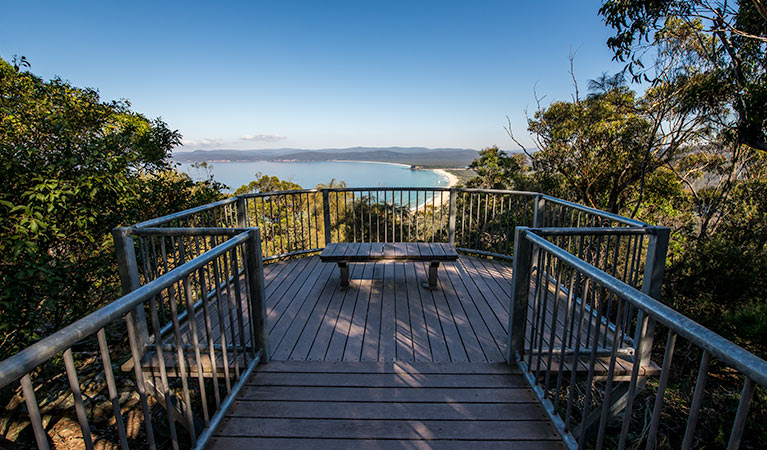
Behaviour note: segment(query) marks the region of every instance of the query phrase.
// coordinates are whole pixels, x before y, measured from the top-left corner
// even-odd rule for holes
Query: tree
[[[606,44],[614,51],[616,60],[627,62],[627,68],[636,80],[643,79],[654,83],[666,83],[668,76],[684,75],[696,81],[689,97],[690,107],[697,108],[716,107],[733,111],[728,126],[732,131],[730,138],[733,142],[767,152],[767,75],[767,4],[762,0],[712,1],[706,0],[606,0],[599,11],[606,23],[616,31]],[[695,55],[695,59],[675,58],[655,60],[653,52],[675,37],[679,45],[666,54]],[[644,67],[648,56],[653,59],[653,65]]]
[[[235,191],[235,195],[240,195],[248,193],[259,193],[302,189],[301,185],[286,180],[282,180],[275,176],[264,175],[260,172],[256,172],[255,177],[256,179],[247,184],[240,187]]]
[[[102,102],[96,90],[77,88],[58,78],[45,81],[0,59],[0,225],[0,333],[5,338],[0,344],[0,358],[119,296],[119,290],[110,230],[118,225],[134,223],[159,212],[168,213],[168,208],[186,209],[196,201],[205,203],[221,195],[213,185],[195,183],[172,170],[167,159],[172,148],[180,142],[180,135],[159,119],[151,120],[131,110],[128,101]]]
[[[484,149],[479,152],[479,158],[472,161],[469,167],[475,171],[478,176],[466,182],[468,187],[491,189],[524,189],[530,182],[528,175],[529,169],[525,155],[521,154],[510,156],[496,146],[492,146]]]

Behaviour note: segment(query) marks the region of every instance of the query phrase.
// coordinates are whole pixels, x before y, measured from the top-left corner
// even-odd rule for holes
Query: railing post
[[[535,197],[533,220],[532,228],[539,228],[543,226],[545,207],[545,199],[542,194],[537,193]]]
[[[649,235],[644,274],[642,284],[642,292],[647,295],[660,301],[662,284],[665,272],[665,264],[670,236],[670,229],[666,227],[652,227],[653,233]],[[643,361],[647,361],[650,356],[652,348],[654,327],[655,321],[649,319],[647,329],[643,335],[641,341],[637,342],[640,330],[637,329],[635,338],[636,354]],[[644,314],[640,311],[637,319],[637,323],[641,323]]]
[[[139,288],[140,282],[136,257],[133,239],[129,234],[129,228],[125,227],[119,227],[112,230],[116,256],[121,281],[122,295],[125,295]],[[139,350],[140,356],[143,356],[145,346],[149,341],[147,320],[143,304],[136,307],[133,317],[137,337],[137,346]]]
[[[249,283],[248,290],[250,302],[250,313],[254,316],[250,318],[250,325],[254,327],[255,343],[258,347],[263,350],[262,357],[262,361],[268,361],[269,357],[269,352],[267,339],[266,320],[265,293],[261,248],[260,229],[251,227],[248,231],[248,238],[246,242],[246,265],[248,272],[248,277]]]
[[[525,330],[527,319],[527,313],[533,255],[532,243],[525,237],[529,231],[529,227],[516,227],[515,232],[515,250],[512,274],[512,289],[510,301],[507,348],[506,357],[509,364],[514,363],[516,355],[521,355],[523,351],[525,338]]]
[[[247,216],[247,206],[245,197],[238,196],[236,201],[237,223],[237,228],[245,228],[248,226],[247,221],[248,223]]]
[[[324,225],[325,245],[326,245],[332,242],[331,231],[330,208],[329,196],[329,192],[326,188],[322,190],[323,202],[323,213]]]
[[[456,219],[457,199],[457,188],[450,188],[449,195],[449,212],[448,235],[448,240],[450,245],[455,246]]]

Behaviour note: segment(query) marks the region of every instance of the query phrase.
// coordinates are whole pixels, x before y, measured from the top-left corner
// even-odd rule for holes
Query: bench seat
[[[349,273],[348,264],[356,262],[430,262],[428,282],[423,285],[434,290],[437,286],[437,272],[440,262],[452,262],[457,260],[458,254],[452,245],[445,243],[329,243],[320,254],[321,261],[338,263],[341,277],[341,285],[347,287],[349,282]]]

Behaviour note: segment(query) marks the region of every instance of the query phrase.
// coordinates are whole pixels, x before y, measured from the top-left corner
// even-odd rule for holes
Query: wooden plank
[[[288,358],[298,343],[299,338],[317,305],[323,300],[322,294],[326,289],[330,279],[329,272],[337,269],[330,264],[320,264],[320,272],[308,292],[304,293],[300,292],[297,295],[297,299],[303,298],[304,301],[292,319],[289,324],[285,325],[285,329],[281,338],[279,334],[281,332],[279,323],[269,335],[269,341],[272,349],[271,358],[278,360],[283,360]],[[279,320],[285,324],[285,314]],[[295,299],[293,303],[297,303]]]
[[[328,265],[331,271],[312,311],[300,331],[300,335],[289,357],[290,359],[303,361],[309,359],[309,353],[317,337],[323,328],[331,332],[327,334],[328,338],[331,335],[333,327],[337,318],[341,303],[343,299],[343,291],[339,289],[339,276],[338,272],[332,265]],[[271,359],[278,359],[276,356]],[[299,329],[296,325],[295,329]],[[281,356],[281,353],[276,353]]]
[[[382,303],[381,312],[381,326],[378,361],[392,361],[396,359],[396,343],[397,317],[394,280],[394,271],[395,263],[388,263],[383,265],[383,287],[380,299]]]
[[[357,439],[361,438],[388,439],[471,439],[479,436],[489,440],[509,440],[526,439],[553,440],[558,439],[555,429],[546,421],[515,421],[511,427],[508,421],[438,421],[377,420],[331,419],[286,419],[226,417],[221,424],[217,433],[232,436],[272,436],[293,437]]]
[[[366,263],[364,266],[363,279],[358,281],[356,288],[358,293],[355,303],[350,327],[347,334],[346,344],[344,349],[342,357],[344,361],[360,361],[362,348],[367,319],[369,318],[368,311],[373,283],[376,281],[372,280],[375,263]]]
[[[446,264],[443,271],[457,295],[457,301],[463,309],[466,315],[469,324],[476,335],[484,355],[484,359],[490,362],[497,362],[506,361],[501,349],[497,343],[481,314],[472,300],[461,279],[458,271],[457,264]]]
[[[455,265],[458,280],[462,283],[468,294],[465,300],[464,304],[470,302],[478,311],[482,321],[489,331],[491,337],[503,355],[506,344],[507,332],[504,325],[496,313],[487,302],[485,298],[481,293],[462,263],[463,259],[461,259]],[[489,357],[488,361],[493,361]]]
[[[448,243],[440,243],[442,244],[437,244],[442,246],[446,255],[453,256],[454,254],[457,258],[458,254],[456,248],[452,245]]]
[[[506,290],[501,286],[499,280],[488,271],[484,263],[478,258],[470,258],[472,259],[467,259],[472,265],[476,272],[485,283],[485,284],[499,301],[501,306],[508,315],[509,304],[511,296],[510,293],[510,287]]]
[[[270,361],[258,367],[259,374],[271,372],[276,373],[290,372],[297,373],[303,372],[316,373],[377,373],[384,374],[415,373],[427,375],[432,374],[506,374],[510,376],[521,376],[519,369],[515,366],[504,363],[442,363],[397,361],[389,363],[382,362],[372,363],[358,363],[327,361]]]
[[[445,293],[445,289],[441,284],[439,289],[429,291],[434,303],[444,337],[450,356],[450,361],[457,362],[468,362],[469,358],[462,339],[457,329],[456,320],[447,304]],[[415,263],[422,264],[425,275],[429,269],[427,263]]]
[[[417,280],[413,264],[404,264],[405,283],[407,291],[408,303],[415,361],[433,361],[425,319],[423,306],[420,294],[421,287]]]
[[[342,289],[339,285],[336,285],[336,290],[333,295],[333,300],[334,305],[338,305],[338,310],[332,310],[329,308],[327,316],[331,320],[324,320],[321,328],[316,337],[309,354],[309,360],[325,360],[331,345],[344,346],[356,296],[356,291],[351,288]],[[362,265],[355,265],[350,268],[350,276],[359,276],[363,269]],[[340,355],[335,360],[341,360]],[[353,279],[351,283],[357,283]],[[344,330],[343,333],[336,330]]]
[[[452,284],[447,273],[447,267],[442,267],[438,274],[440,287],[452,320],[460,336],[461,341],[465,350],[468,361],[475,362],[482,362],[486,361],[483,351],[476,335],[470,324],[465,311]],[[448,263],[444,266],[451,265],[453,263]]]
[[[511,448],[515,450],[564,450],[565,446],[561,442],[553,441],[513,441],[513,443],[505,441],[471,440],[427,440],[421,439],[405,440],[347,439],[317,439],[295,438],[266,438],[215,436],[210,441],[210,449],[238,450],[255,448],[262,449],[298,450],[316,450],[321,448],[360,450],[462,450],[471,449],[494,450],[507,450]]]
[[[504,387],[527,388],[528,384],[522,377],[503,374],[430,374],[426,377],[419,373],[392,373],[388,374],[368,373],[304,373],[283,372],[279,373],[257,372],[247,380],[247,386],[297,386],[306,387],[310,386],[323,387],[397,387],[422,388],[489,388]]]
[[[283,300],[285,292],[287,292],[295,281],[300,278],[303,271],[309,263],[317,260],[313,258],[300,258],[289,273],[281,274],[281,276],[285,279],[280,282],[278,287],[271,292],[266,292],[267,323],[274,320],[275,316],[275,309],[282,300]]]
[[[436,362],[442,362],[451,360],[446,341],[432,294],[432,290],[420,288],[418,293],[421,297],[429,342],[432,353],[432,360]],[[416,276],[419,281],[428,279],[422,263],[413,263]],[[419,287],[421,283],[418,283]]]
[[[367,317],[364,328],[364,335],[362,339],[362,349],[359,361],[379,361],[379,350],[381,342],[381,332],[383,316],[382,312],[383,304],[383,281],[384,264],[380,263],[374,264],[371,287],[367,312]]]
[[[296,277],[296,280],[284,294],[282,300],[271,310],[272,316],[268,318],[267,327],[269,331],[269,338],[272,344],[276,345],[280,342],[292,320],[305,299],[309,291],[311,290],[325,268],[330,265],[321,264],[316,258],[312,258],[313,261],[305,267],[301,277]]]
[[[414,361],[413,339],[411,328],[411,323],[405,275],[404,263],[392,263],[394,282],[394,295],[396,326],[396,359],[400,361]]]
[[[300,271],[295,276],[291,277],[291,283],[285,283],[270,297],[271,305],[267,305],[267,327],[270,333],[278,323],[295,298],[296,294],[303,286],[307,280],[307,277],[317,276],[315,271],[321,271],[322,268],[319,260],[315,258],[308,258],[307,264],[303,265],[297,269]]]
[[[245,401],[237,400],[226,415],[237,417],[270,418],[320,418],[398,420],[505,420],[509,421],[522,420],[544,420],[546,416],[541,408],[519,408],[524,404],[494,403],[418,403],[400,404],[378,403],[336,402],[311,402],[301,401],[291,402],[269,401]]]
[[[486,299],[488,303],[501,321],[505,329],[508,322],[508,311],[510,298],[503,293],[499,294],[489,285],[494,284],[488,279],[490,278],[481,266],[479,268],[475,263],[476,258],[467,258],[461,261],[466,268],[472,280],[477,286],[480,292]]]

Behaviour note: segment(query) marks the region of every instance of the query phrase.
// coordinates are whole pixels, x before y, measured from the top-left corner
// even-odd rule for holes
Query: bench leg
[[[424,283],[424,287],[431,289],[437,289],[437,270],[441,262],[437,261],[430,262],[428,277],[428,283]]]
[[[348,263],[344,262],[337,262],[340,273],[340,287],[349,287],[349,270]]]

